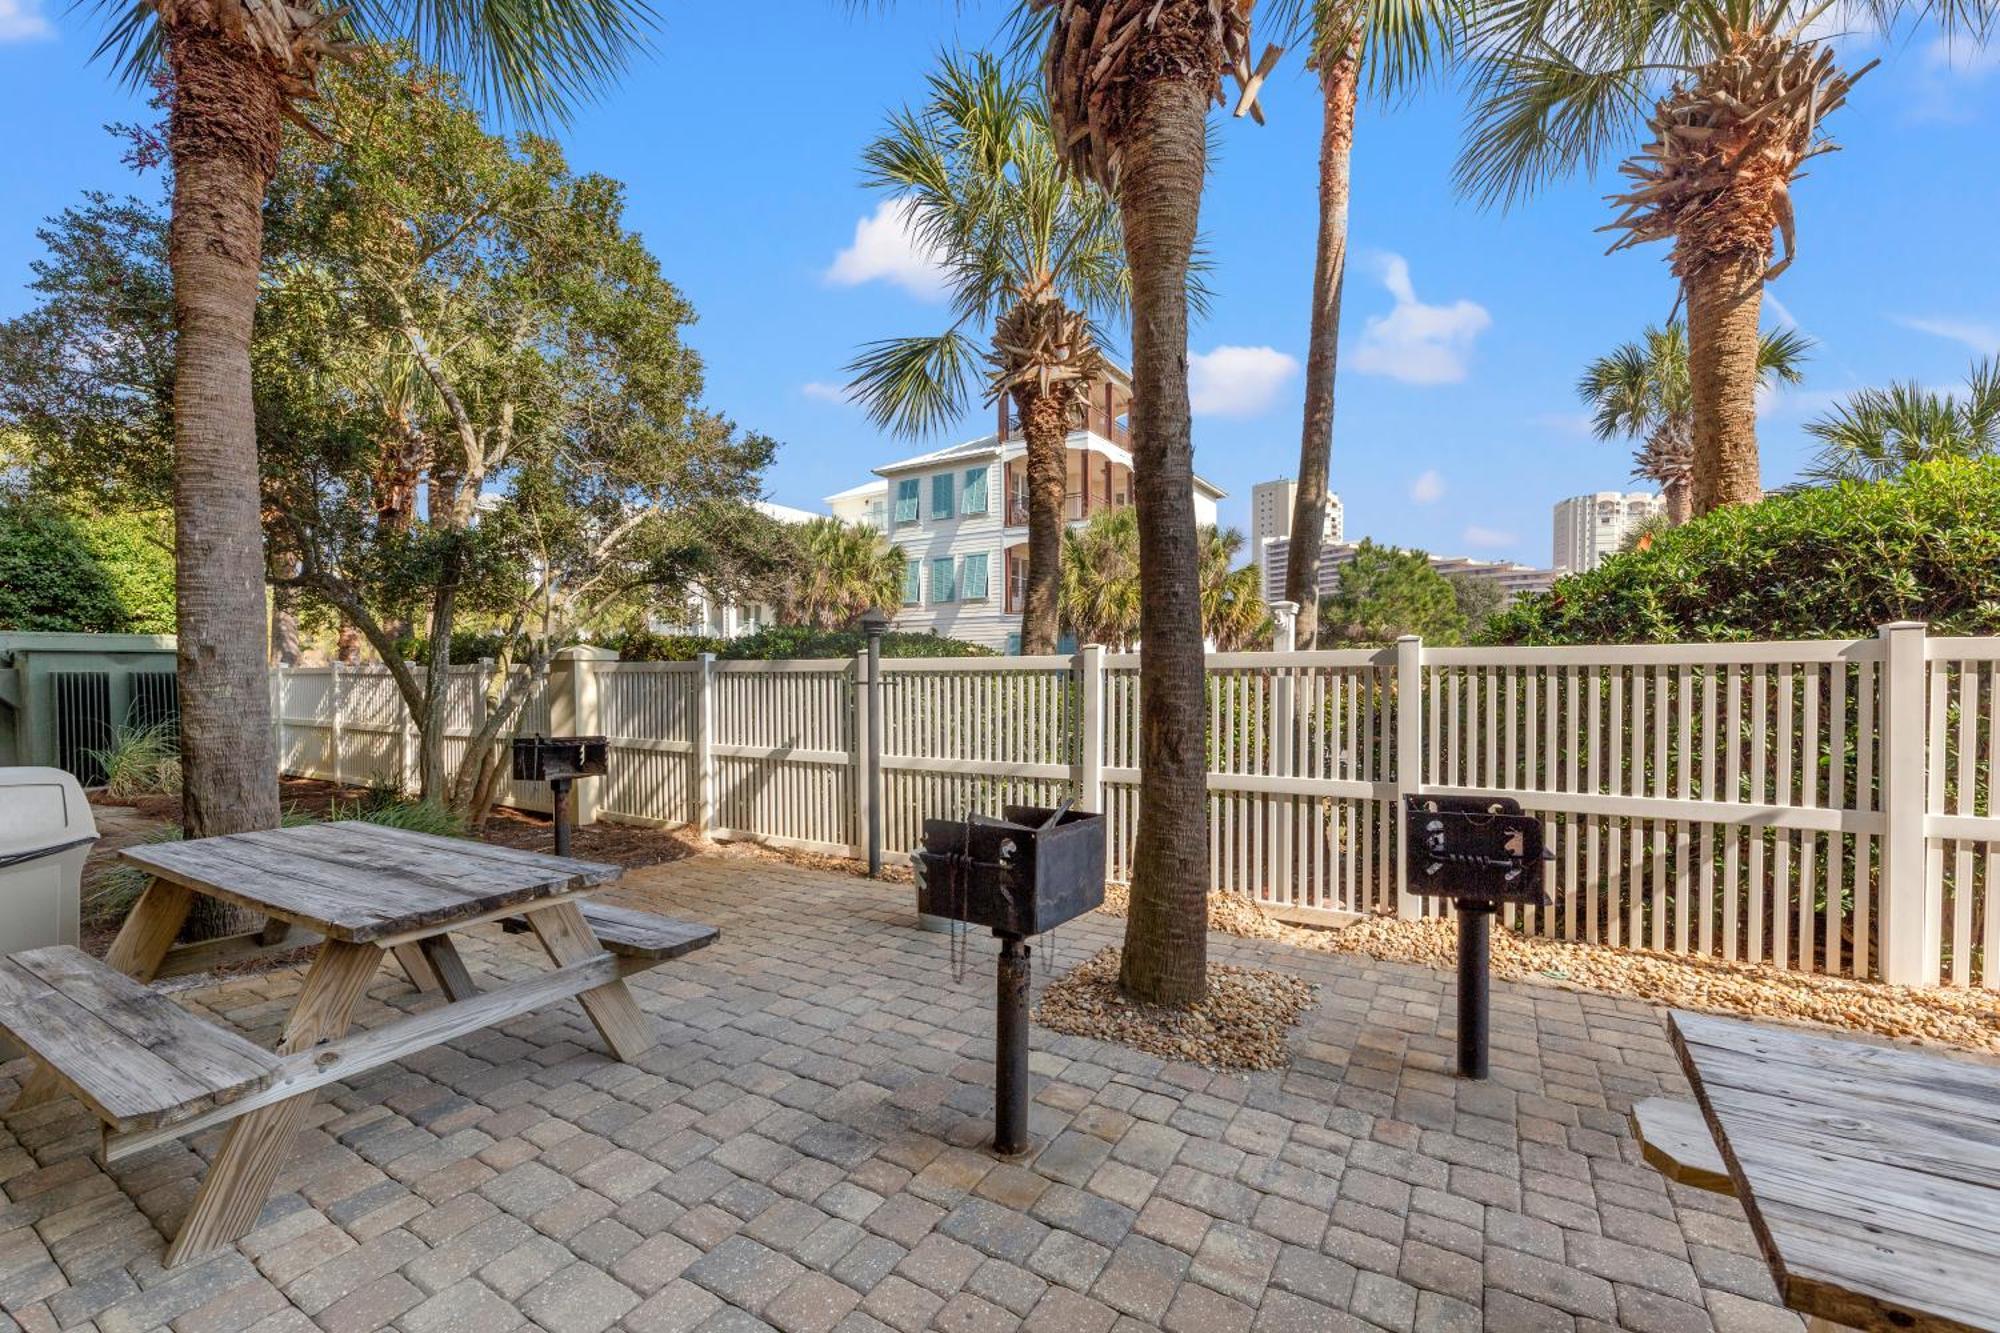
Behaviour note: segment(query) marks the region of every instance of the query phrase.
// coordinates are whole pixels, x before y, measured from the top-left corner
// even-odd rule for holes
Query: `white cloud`
[[[1789,308],[1767,285],[1763,294],[1764,305],[1771,315],[1775,324],[1782,329],[1799,330],[1801,325]]]
[[[1217,416],[1253,416],[1268,409],[1283,386],[1298,369],[1298,362],[1291,356],[1268,346],[1222,346],[1206,353],[1189,353],[1189,381],[1192,412]]]
[[[850,391],[845,384],[821,381],[809,381],[801,386],[800,392],[808,398],[823,402],[845,404],[853,401]]]
[[[1896,316],[1894,322],[1913,330],[1962,343],[1980,355],[2000,355],[2000,324],[1965,319]]]
[[[1412,501],[1419,504],[1427,504],[1434,503],[1442,497],[1446,489],[1444,480],[1440,472],[1435,469],[1428,469],[1415,479],[1409,489],[1409,495]]]
[[[1593,418],[1588,414],[1580,412],[1545,412],[1537,414],[1530,419],[1532,424],[1560,435],[1581,440],[1591,439],[1594,435]]]
[[[1498,548],[1515,546],[1518,541],[1516,534],[1509,532],[1471,524],[1463,532],[1462,539],[1467,546],[1473,548]]]
[[[54,29],[40,10],[40,0],[0,0],[0,43],[31,40],[53,36]]]
[[[1349,355],[1347,365],[1360,373],[1382,375],[1410,384],[1429,385],[1462,381],[1467,375],[1467,361],[1475,339],[1492,324],[1486,308],[1463,298],[1448,305],[1430,305],[1417,300],[1406,259],[1392,252],[1370,256],[1370,262],[1395,301],[1390,313],[1368,317],[1357,347]]]
[[[1927,68],[1978,79],[2000,67],[2000,50],[1988,44],[1937,35],[1931,41],[1924,51],[1924,63]]]
[[[926,246],[914,233],[909,202],[901,200],[886,200],[870,215],[857,221],[852,243],[838,254],[824,276],[834,285],[853,286],[877,280],[888,281],[925,300],[940,300],[946,292],[946,272],[936,249]]]

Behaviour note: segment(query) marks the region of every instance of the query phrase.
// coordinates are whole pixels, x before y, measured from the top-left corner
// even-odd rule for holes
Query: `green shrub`
[[[371,796],[349,807],[337,804],[330,807],[327,816],[328,821],[358,820],[388,827],[441,836],[462,837],[466,832],[466,822],[461,816],[435,801],[414,801],[401,798],[376,802]]]
[[[88,751],[90,756],[104,772],[104,786],[108,795],[121,800],[137,796],[177,793],[181,786],[181,769],[177,729],[171,722],[148,727],[119,729],[110,747]]]
[[[39,632],[168,633],[174,630],[173,559],[163,520],[149,514],[119,514],[78,517],[27,502],[0,504],[0,630]]]
[[[2000,633],[2000,459],[1942,461],[1919,465],[1890,481],[1839,485],[1775,495],[1754,506],[1724,508],[1657,537],[1649,549],[1616,555],[1595,571],[1564,577],[1547,594],[1527,596],[1487,623],[1483,641],[1506,644],[1569,644],[1865,637],[1887,622],[1922,619],[1939,635]]]

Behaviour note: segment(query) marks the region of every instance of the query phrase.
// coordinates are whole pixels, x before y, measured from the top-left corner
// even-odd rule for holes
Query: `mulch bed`
[[[1289,1063],[1289,1031],[1315,1000],[1316,987],[1293,976],[1271,970],[1209,964],[1206,999],[1186,1008],[1137,1003],[1123,995],[1118,982],[1122,949],[1107,947],[1046,987],[1035,1013],[1036,1021],[1051,1031],[1117,1042],[1167,1059],[1194,1062],[1215,1069],[1271,1070]]]

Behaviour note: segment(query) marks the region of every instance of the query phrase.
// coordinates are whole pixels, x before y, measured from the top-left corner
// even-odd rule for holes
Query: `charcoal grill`
[[[571,835],[570,792],[576,778],[606,775],[608,764],[608,744],[605,736],[556,737],[538,736],[517,737],[512,743],[513,776],[516,781],[547,782],[551,791],[556,855],[570,855]]]
[[[1029,1002],[1031,951],[1024,937],[1050,930],[1101,905],[1104,893],[1105,831],[1102,815],[1076,811],[1066,802],[1059,807],[1006,806],[998,820],[981,815],[965,821],[925,820],[922,845],[911,853],[919,912],[991,930],[1001,943],[997,967],[995,1115],[995,1152],[1008,1158],[1029,1150],[1028,1117]]]
[[[1414,894],[1450,900],[1458,918],[1458,1066],[1461,1076],[1480,1080],[1488,1076],[1490,998],[1490,924],[1502,904],[1546,905],[1542,865],[1553,857],[1545,849],[1542,821],[1524,814],[1518,800],[1500,797],[1411,796],[1405,799],[1408,836],[1408,887]]]

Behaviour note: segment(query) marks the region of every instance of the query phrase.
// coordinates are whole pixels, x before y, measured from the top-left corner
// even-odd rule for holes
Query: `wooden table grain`
[[[107,1137],[106,1159],[143,1149],[167,1134],[234,1116],[166,1258],[168,1268],[237,1239],[254,1224],[317,1088],[525,1011],[575,996],[617,1059],[634,1061],[654,1044],[650,1026],[582,911],[578,898],[619,877],[619,867],[350,821],[129,847],[120,856],[153,876],[104,961],[144,982],[168,960],[195,893],[212,897],[322,936],[278,1048],[279,1070],[268,1089],[166,1131],[133,1131]],[[472,986],[447,933],[500,916],[524,916],[555,966],[550,973],[482,992]],[[386,959],[439,977],[452,1004],[378,1027],[360,1038],[345,1040],[354,1007]],[[29,1104],[53,1090],[33,1085],[22,1094]]]
[[[2000,1066],[1745,1021],[1676,1012],[1669,1017],[1674,1045],[1787,1305],[1803,1314],[1851,1328],[1955,1332],[2000,1330]]]

